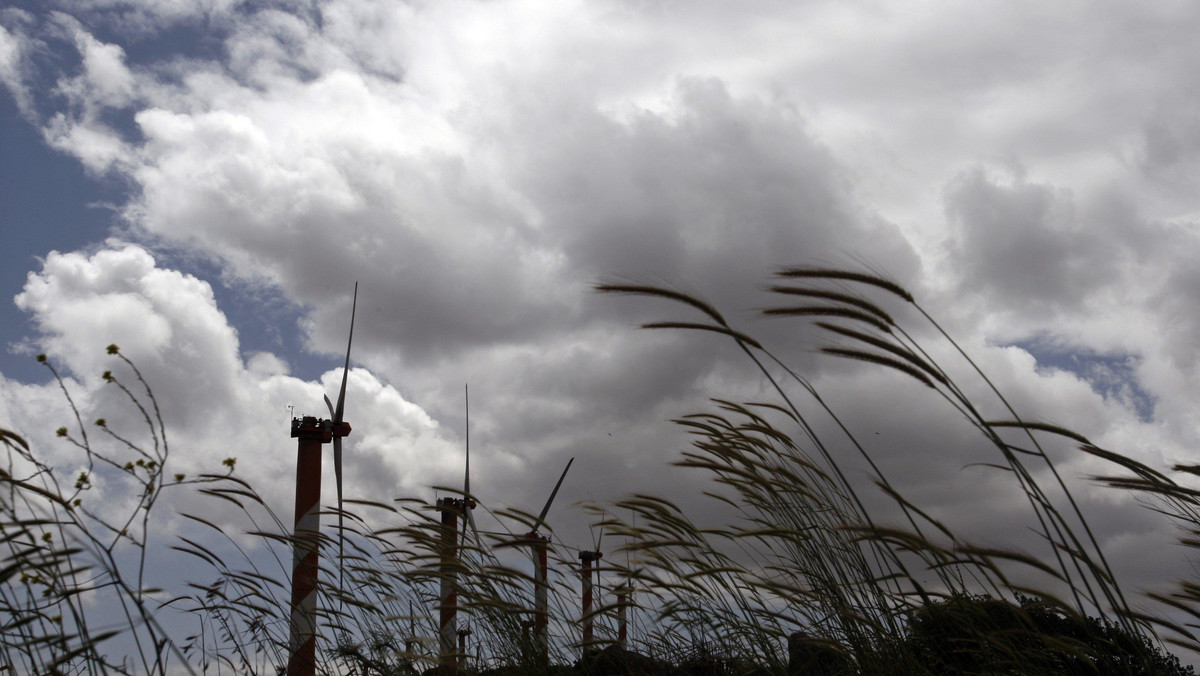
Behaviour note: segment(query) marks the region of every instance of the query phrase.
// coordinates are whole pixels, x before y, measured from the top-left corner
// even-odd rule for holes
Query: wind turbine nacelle
[[[464,508],[474,509],[477,505],[476,501],[472,499],[467,499],[448,497],[437,499],[436,505],[439,509],[450,510],[456,510],[460,511]]]
[[[290,436],[294,439],[298,437],[328,443],[333,437],[331,421],[318,419],[314,416],[304,416],[303,418],[292,418],[291,432]]]
[[[291,438],[302,437],[316,438],[323,443],[328,443],[334,437],[344,437],[349,435],[352,428],[348,422],[335,423],[326,419],[319,419],[314,416],[303,416],[305,417],[292,419]]]

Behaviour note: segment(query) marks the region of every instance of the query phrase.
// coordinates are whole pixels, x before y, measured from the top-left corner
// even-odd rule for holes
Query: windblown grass
[[[1185,620],[1148,616],[1131,604],[1070,488],[1042,444],[1048,436],[1076,444],[1082,452],[1112,464],[1115,472],[1095,479],[1115,489],[1136,491],[1184,529],[1183,545],[1200,547],[1200,492],[1062,426],[1022,419],[981,370],[902,287],[876,274],[815,268],[782,269],[765,292],[778,303],[762,311],[767,317],[812,323],[830,341],[821,352],[896,372],[928,389],[975,428],[1026,505],[1048,557],[971,543],[903,494],[847,424],[803,375],[705,301],[670,289],[632,284],[600,285],[600,292],[647,297],[700,315],[694,320],[647,321],[648,330],[701,331],[738,346],[773,395],[750,403],[713,397],[711,407],[676,419],[692,443],[675,464],[711,478],[709,496],[730,517],[718,523],[697,523],[666,496],[639,494],[590,509],[601,532],[624,544],[600,562],[595,645],[580,646],[579,550],[551,542],[549,665],[541,664],[530,638],[534,584],[531,551],[518,537],[534,526],[535,516],[510,508],[493,512],[501,531],[456,536],[450,549],[437,507],[417,499],[345,500],[343,533],[328,528],[321,536],[319,672],[364,674],[409,673],[434,667],[438,658],[439,588],[453,578],[459,599],[458,627],[471,630],[463,662],[472,669],[512,673],[563,671],[587,649],[578,671],[606,664],[641,673],[784,673],[802,663],[817,673],[906,674],[945,673],[951,664],[1004,673],[1184,673],[1153,645],[1155,628],[1174,644],[1199,652],[1200,585],[1186,581],[1172,591],[1148,595]],[[108,450],[99,450],[63,387],[77,426],[59,434],[79,452],[86,470],[67,483],[16,433],[0,431],[8,461],[0,476],[0,528],[6,555],[0,563],[0,659],[19,673],[166,673],[175,668],[269,674],[287,663],[291,529],[228,461],[227,471],[186,477],[168,474],[169,447],[154,397],[131,362],[112,348],[139,390],[106,376],[145,422],[144,444],[96,422]],[[236,510],[247,527],[237,534],[203,514],[183,514],[198,535],[184,535],[169,545],[201,565],[203,579],[182,581],[169,595],[143,587],[156,503],[163,491],[185,486]],[[102,518],[87,505],[90,482],[100,473],[135,497],[128,515]],[[631,617],[629,650],[611,662],[597,650],[616,642],[616,621],[622,602]],[[125,620],[114,631],[96,624],[96,606],[84,600],[100,593],[114,600]],[[957,350],[975,381],[965,388],[930,355]],[[887,509],[846,478],[856,464],[866,465]],[[117,631],[133,647],[129,657],[109,658],[103,648]],[[183,637],[163,628],[166,613],[191,619]],[[917,317],[928,324],[918,331],[901,326],[894,317]],[[980,382],[994,394],[985,404],[968,397]],[[938,336],[937,350],[918,342],[918,334]],[[1200,475],[1200,467],[1179,466],[1176,473]]]
[[[1027,501],[1039,534],[1048,545],[1052,560],[967,542],[901,495],[861,443],[807,380],[701,300],[652,286],[600,285],[598,291],[674,301],[702,311],[705,321],[648,322],[646,328],[699,329],[728,336],[741,348],[778,396],[775,401],[739,404],[715,399],[715,411],[677,420],[695,435],[693,447],[678,464],[706,471],[738,497],[712,496],[730,504],[740,517],[731,525],[701,528],[688,523],[674,506],[644,495],[617,505],[637,512],[641,528],[624,530],[657,571],[647,586],[671,590],[660,606],[686,624],[715,622],[721,635],[734,637],[730,649],[761,651],[752,657],[759,663],[778,663],[779,640],[796,629],[838,652],[865,674],[884,664],[905,674],[923,669],[904,641],[913,612],[936,605],[939,599],[984,594],[1004,599],[1032,593],[1052,606],[1077,617],[1096,615],[1134,637],[1149,632],[1151,618],[1133,610],[1073,493],[1042,446],[1041,435],[1065,437],[1089,452],[1135,472],[1134,479],[1107,478],[1109,485],[1151,492],[1163,499],[1171,516],[1194,526],[1196,495],[1169,484],[1164,476],[1118,454],[1103,455],[1081,434],[1054,425],[1023,420],[977,365],[903,288],[875,274],[814,268],[781,269],[767,293],[785,302],[762,311],[768,317],[808,319],[835,341],[821,352],[891,369],[931,389],[972,424],[997,454],[996,466],[1006,469]],[[874,292],[908,307],[957,352],[996,397],[986,407],[973,401],[915,337],[870,295]],[[871,469],[876,486],[891,499],[895,515],[869,514],[827,441],[818,436],[810,405],[839,431]],[[715,541],[731,541],[746,555],[734,562],[716,556]],[[1033,590],[1015,581],[1038,572],[1048,583]],[[998,407],[1008,418],[994,421],[980,411]],[[1191,642],[1183,627],[1155,619]],[[907,528],[880,525],[898,515]],[[1186,586],[1167,600],[1182,603],[1187,596]],[[774,640],[752,641],[745,637],[766,635]],[[920,581],[933,573],[936,585]],[[1067,589],[1062,600],[1053,591]]]
[[[108,371],[103,379],[141,415],[149,438],[143,445],[109,428],[104,418],[94,421],[92,438],[61,376],[43,356],[38,357],[60,386],[75,421],[75,429],[60,428],[56,435],[79,451],[82,470],[70,478],[38,457],[24,438],[8,431],[0,431],[6,462],[0,473],[0,543],[5,553],[0,568],[0,662],[19,673],[164,673],[172,662],[187,662],[156,619],[157,590],[145,586],[154,508],[164,491],[186,484],[203,484],[209,480],[166,474],[170,448],[155,398],[137,368],[112,345],[107,349],[128,371],[142,392],[136,392]],[[113,512],[114,500],[92,505],[92,489],[101,478],[108,487],[121,486],[127,509]],[[99,645],[118,634],[132,647],[119,659],[109,657]],[[110,612],[106,624],[97,623],[95,608],[102,603]],[[112,629],[113,615],[124,620]]]

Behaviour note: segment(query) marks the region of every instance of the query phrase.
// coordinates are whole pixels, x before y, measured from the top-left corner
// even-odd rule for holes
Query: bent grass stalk
[[[769,291],[786,296],[818,299],[826,304],[777,307],[764,310],[766,316],[816,318],[816,326],[862,347],[826,346],[824,353],[875,364],[898,371],[937,391],[996,447],[1025,495],[1057,564],[1052,567],[1021,553],[962,544],[944,524],[937,522],[899,494],[812,386],[756,341],[741,340],[743,333],[728,325],[721,314],[702,301],[682,298],[678,292],[630,284],[597,286],[600,292],[656,297],[680,302],[703,311],[716,326],[677,321],[646,323],[649,328],[702,329],[732,337],[774,387],[786,409],[824,460],[827,473],[838,477],[837,488],[848,492],[853,509],[839,513],[841,530],[856,533],[855,541],[882,553],[880,575],[865,584],[875,585],[871,592],[889,600],[876,606],[882,612],[875,617],[845,610],[849,607],[838,597],[821,600],[841,613],[848,624],[827,637],[848,649],[861,667],[875,657],[847,631],[858,623],[885,628],[887,618],[903,608],[893,586],[885,588],[882,583],[903,580],[925,607],[931,603],[927,591],[902,565],[902,555],[915,555],[940,576],[942,587],[953,593],[965,593],[964,574],[984,585],[983,590],[1010,596],[1026,590],[1011,583],[1005,569],[1015,563],[1066,583],[1078,615],[1095,611],[1120,623],[1126,631],[1138,633],[1146,626],[1145,619],[1132,611],[1075,498],[1034,435],[1035,431],[1065,436],[1089,446],[1085,438],[1059,426],[1023,422],[987,376],[903,288],[875,274],[795,267],[781,271],[778,277],[802,281],[806,286],[771,286]],[[833,417],[876,474],[876,484],[895,502],[914,530],[909,532],[874,525],[839,468],[792,401],[758,359],[755,350],[792,377]],[[959,353],[996,396],[1013,420],[997,422],[985,419],[974,404],[909,332],[895,324],[890,314],[860,295],[813,286],[831,281],[879,288],[914,306],[945,340]],[[762,428],[738,427],[709,418],[704,426],[689,418],[683,424],[711,438],[693,445],[708,457],[691,456],[681,464],[715,473],[718,482],[737,487],[745,504],[770,513],[769,524],[785,522],[780,493],[770,479],[745,468],[726,468],[716,461],[734,455],[743,459],[754,445],[746,443],[747,432]],[[1075,521],[1073,527],[1021,459],[1022,453],[1030,453],[1045,464]],[[784,570],[800,571],[809,589],[822,590],[819,566],[809,559],[793,555]],[[810,491],[790,495],[796,508],[847,504]],[[1015,428],[1024,432],[1034,451],[1024,451],[1003,440],[998,429]],[[917,521],[931,525],[952,544],[949,548],[934,544],[923,535]],[[719,531],[720,537],[782,535],[785,530]],[[854,588],[860,581],[850,576],[837,580],[837,588]],[[720,429],[737,431],[737,439],[714,439]],[[835,320],[864,325],[879,332],[876,336]],[[749,523],[760,523],[763,519],[743,513]],[[1110,485],[1127,487],[1129,482],[1111,481]],[[762,489],[769,493],[765,500],[756,493]],[[793,604],[803,601],[793,597],[786,600]],[[738,575],[755,575],[746,569]]]
[[[719,523],[698,523],[665,495],[634,494],[609,505],[586,506],[603,532],[623,542],[602,561],[595,619],[601,644],[616,642],[617,588],[635,588],[632,646],[665,672],[668,666],[786,673],[792,650],[806,651],[836,673],[891,674],[938,673],[939,654],[914,638],[914,631],[946,620],[971,636],[954,658],[995,659],[1024,674],[1010,627],[985,616],[997,608],[1015,617],[1041,665],[1096,657],[1089,647],[1039,634],[1032,620],[1046,609],[1064,619],[1097,614],[1136,637],[1157,626],[1177,645],[1200,651],[1193,625],[1133,611],[1078,504],[1037,437],[1055,435],[1129,473],[1094,478],[1112,488],[1139,492],[1185,529],[1184,546],[1200,547],[1200,492],[1061,426],[1021,419],[984,373],[903,288],[879,275],[852,271],[789,267],[766,292],[801,303],[766,309],[765,316],[811,322],[833,341],[822,353],[888,369],[922,384],[972,424],[1001,457],[992,466],[1013,477],[1052,556],[1048,561],[1022,552],[970,543],[902,493],[814,386],[761,341],[735,327],[710,303],[677,291],[635,284],[600,285],[600,292],[648,297],[700,312],[702,321],[646,321],[647,329],[697,331],[735,342],[774,396],[746,403],[713,397],[710,410],[681,415],[674,422],[691,440],[675,465],[707,475],[713,486],[703,494],[725,510]],[[0,430],[8,464],[1,470],[0,658],[21,672],[164,673],[177,667],[270,675],[287,661],[290,531],[249,483],[229,471],[168,480],[169,445],[157,402],[135,365],[112,349],[140,386],[138,393],[108,372],[105,377],[144,421],[148,443],[97,422],[109,451],[89,438],[64,380],[51,368],[74,414],[77,431],[59,434],[82,453],[84,470],[69,489],[19,434]],[[345,499],[344,584],[321,587],[319,668],[332,673],[400,673],[432,667],[438,658],[437,606],[443,571],[443,527],[434,505],[411,497],[384,501]],[[502,548],[531,527],[535,517],[518,509],[499,509],[491,514],[506,532],[485,534],[486,544],[457,545],[452,569],[458,581],[459,627],[472,630],[469,665],[528,674],[541,670],[525,624],[532,617],[533,577],[528,551]],[[208,571],[167,600],[144,586],[153,507],[162,490],[183,484],[238,514],[246,525],[238,534],[202,513],[183,515],[191,526],[172,546]],[[550,665],[570,664],[579,656],[579,565],[572,547],[550,544]],[[996,397],[1007,419],[992,419],[871,293],[882,294],[912,306]],[[116,633],[97,629],[85,597],[99,592],[118,598],[137,666],[108,658],[100,647]],[[871,470],[871,484],[896,512],[872,514],[822,430],[830,426]],[[93,476],[120,476],[138,497],[134,511],[104,520],[86,504]],[[1147,597],[1200,621],[1200,585],[1183,581],[1176,590]],[[176,640],[157,621],[166,611],[192,618],[193,633]],[[963,602],[980,594],[1021,603],[998,606]],[[323,533],[320,548],[335,552],[339,542]],[[1176,473],[1200,476],[1200,467],[1176,466]],[[1044,583],[1032,590],[1024,580],[1032,574]],[[327,560],[321,579],[337,579]],[[1138,659],[1152,665],[1152,653],[1135,651]],[[1041,465],[1049,472],[1048,486],[1038,481]],[[1070,602],[1057,599],[1053,589],[1066,589]],[[1008,440],[1021,433],[1024,448]]]

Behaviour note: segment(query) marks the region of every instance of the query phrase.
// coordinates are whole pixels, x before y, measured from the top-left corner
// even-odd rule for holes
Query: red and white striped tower
[[[464,515],[465,510],[475,506],[475,502],[469,499],[441,498],[436,503],[441,514],[442,536],[440,569],[439,640],[439,670],[442,676],[454,676],[457,672],[458,663],[456,650],[457,628],[457,596],[459,563],[457,557],[459,548],[458,535],[458,520]]]
[[[333,440],[334,436],[344,437],[350,433],[350,424],[343,422],[335,425],[330,421],[307,416],[292,421],[291,437],[298,439],[293,563],[288,676],[314,676],[316,667],[315,646],[317,623],[317,613],[319,520],[322,460],[322,445]]]
[[[574,460],[570,458],[537,519],[533,523],[532,529],[513,544],[530,544],[535,566],[534,575],[534,592],[533,645],[538,663],[544,669],[548,664],[548,561],[547,563],[549,537],[539,535],[538,529],[543,524],[551,506]]]
[[[548,549],[549,537],[533,535],[536,540],[534,547],[536,559],[534,596],[535,600],[534,637],[539,665],[544,667],[548,666]]]
[[[531,532],[524,535],[524,540],[530,545],[535,564],[534,573],[534,615],[532,624],[533,634],[533,645],[538,663],[543,668],[548,665],[548,545],[551,538]]]
[[[458,641],[458,669],[465,670],[467,666],[467,639],[473,632],[469,629],[462,629],[457,631]]]
[[[618,645],[623,649],[627,648],[627,636],[629,597],[632,592],[632,584],[628,583],[618,588],[616,592],[618,615],[618,636],[617,634]]]
[[[601,551],[579,551],[579,558],[582,563],[582,654],[586,657],[588,651],[594,642],[593,582],[592,577],[594,561],[598,561],[602,556]]]
[[[415,665],[415,649],[416,639],[415,622],[416,618],[414,613],[412,601],[410,599],[409,604],[409,631],[408,636],[405,642],[405,657],[410,665]]]

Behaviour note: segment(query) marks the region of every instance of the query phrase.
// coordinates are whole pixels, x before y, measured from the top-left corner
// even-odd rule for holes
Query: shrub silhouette
[[[1177,658],[1154,645],[1143,635],[1129,633],[1119,626],[1093,617],[1080,616],[1053,603],[1018,595],[1018,603],[981,596],[960,595],[916,609],[909,618],[909,633],[905,641],[923,667],[931,673],[976,674],[1005,673],[1120,676],[1182,676],[1195,674],[1192,667],[1184,667]]]

